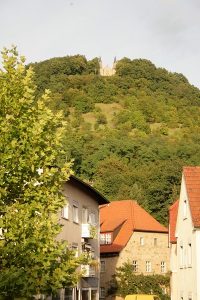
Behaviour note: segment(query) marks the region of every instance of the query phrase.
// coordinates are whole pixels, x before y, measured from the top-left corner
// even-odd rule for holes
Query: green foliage
[[[105,115],[104,114],[100,112],[100,113],[97,114],[97,123],[99,124],[103,124],[103,125],[107,124],[107,120]]]
[[[94,104],[92,98],[86,96],[82,93],[79,93],[74,99],[74,105],[75,109],[79,111],[80,112],[85,113],[90,111],[93,110],[94,106]]]
[[[130,75],[136,79],[139,78],[144,78],[151,79],[153,75],[154,77],[154,72],[156,71],[156,67],[149,61],[145,59],[135,59],[131,61],[131,60],[127,58],[124,58],[118,62],[116,68],[116,73],[121,76],[128,75]]]
[[[170,278],[169,274],[167,275],[145,275],[141,274],[137,275],[134,274],[132,265],[129,263],[125,263],[122,267],[118,268],[115,275],[113,279],[110,283],[110,287],[107,294],[114,295],[119,295],[124,297],[129,294],[155,294],[159,296],[161,300],[169,300],[170,298],[168,295],[164,294],[162,288],[166,288],[169,293],[170,282]]]
[[[173,73],[161,68],[156,68],[154,64],[144,59],[133,59],[125,58],[117,62],[116,75],[109,77],[99,76],[99,66],[98,59],[87,61],[83,56],[69,57],[57,58],[33,65],[36,72],[35,79],[39,87],[36,93],[41,94],[41,88],[51,88],[52,95],[49,107],[56,113],[58,109],[63,109],[65,119],[69,122],[67,138],[62,139],[67,157],[74,159],[74,169],[77,175],[89,181],[111,200],[135,199],[156,218],[163,223],[167,224],[167,213],[168,207],[179,194],[182,166],[187,165],[200,165],[200,91],[189,84],[186,78],[181,74]],[[98,111],[96,103],[110,104],[117,103],[120,108],[116,111],[106,113],[106,110]],[[59,60],[59,67],[54,68],[54,63]],[[108,105],[107,111],[112,108]]]
[[[4,49],[2,53],[3,61],[3,68],[0,72],[0,199],[0,227],[3,231],[3,239],[0,239],[0,295],[8,299],[16,297],[30,297],[37,294],[48,294],[55,293],[59,288],[76,284],[78,275],[76,269],[80,262],[64,242],[55,239],[61,229],[58,218],[58,213],[66,200],[62,193],[62,185],[69,177],[71,173],[71,163],[61,163],[61,156],[65,155],[62,143],[65,132],[66,123],[61,112],[54,112],[46,106],[50,100],[50,94],[48,90],[39,98],[35,97],[36,88],[33,82],[33,72],[31,68],[25,69],[23,57],[19,57],[15,47],[10,50]]]

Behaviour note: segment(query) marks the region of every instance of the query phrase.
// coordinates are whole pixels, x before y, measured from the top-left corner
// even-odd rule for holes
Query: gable
[[[189,200],[187,191],[186,186],[184,175],[182,175],[181,186],[180,193],[179,204],[177,210],[177,217],[175,229],[174,235],[175,233],[175,238],[181,235],[185,235],[185,232],[189,230],[191,233],[191,231],[193,228],[193,224],[192,217],[191,213]]]
[[[183,181],[185,185],[186,192],[188,200],[189,209],[188,209],[191,213],[192,220],[194,228],[195,227],[200,227],[200,167],[184,167],[183,170]]]

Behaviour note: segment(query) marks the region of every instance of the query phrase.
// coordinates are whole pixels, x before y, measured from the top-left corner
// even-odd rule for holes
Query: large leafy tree
[[[77,277],[76,269],[79,263],[73,253],[64,242],[55,239],[61,229],[58,218],[58,213],[66,200],[62,193],[62,184],[69,178],[71,171],[71,163],[60,163],[63,159],[62,139],[65,132],[65,126],[61,112],[53,113],[47,106],[51,94],[47,90],[38,100],[35,96],[36,88],[33,83],[33,72],[30,67],[27,71],[24,65],[25,58],[19,56],[15,47],[2,50],[2,68],[0,72],[0,191],[0,226],[1,230],[0,245],[0,295],[8,299],[13,299],[17,296],[30,298],[34,295],[55,293],[57,289],[75,284]]]

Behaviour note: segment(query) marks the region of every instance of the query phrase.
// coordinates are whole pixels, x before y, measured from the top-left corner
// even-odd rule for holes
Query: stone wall
[[[169,261],[169,256],[168,237],[167,233],[141,232],[134,232],[128,243],[120,253],[119,256],[111,257],[101,257],[101,260],[105,260],[105,272],[101,273],[100,286],[105,288],[107,290],[109,285],[109,281],[113,278],[112,277],[115,273],[116,268],[122,266],[125,262],[129,262],[132,264],[134,260],[137,261],[138,267],[138,271],[133,274],[138,274],[142,273],[145,275],[164,274],[170,270]],[[151,261],[151,271],[149,272],[146,271],[146,261]],[[166,266],[165,272],[161,272],[161,262],[165,262]]]

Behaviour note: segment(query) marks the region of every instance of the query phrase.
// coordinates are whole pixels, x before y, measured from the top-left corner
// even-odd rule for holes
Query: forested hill
[[[181,173],[183,165],[200,165],[200,90],[189,84],[187,79],[182,74],[171,73],[164,69],[155,67],[150,61],[143,59],[132,60],[125,58],[117,62],[116,69],[116,75],[109,77],[100,77],[99,72],[99,61],[96,57],[88,62],[84,56],[78,55],[51,59],[38,63],[32,64],[36,73],[35,78],[39,95],[46,87],[52,91],[52,99],[51,106],[54,110],[63,109],[65,116],[69,123],[68,130],[64,141],[67,157],[74,159],[74,168],[76,175],[89,182],[101,192],[110,200],[134,199],[155,216],[160,221],[166,224],[169,205],[178,197],[181,179]]]

